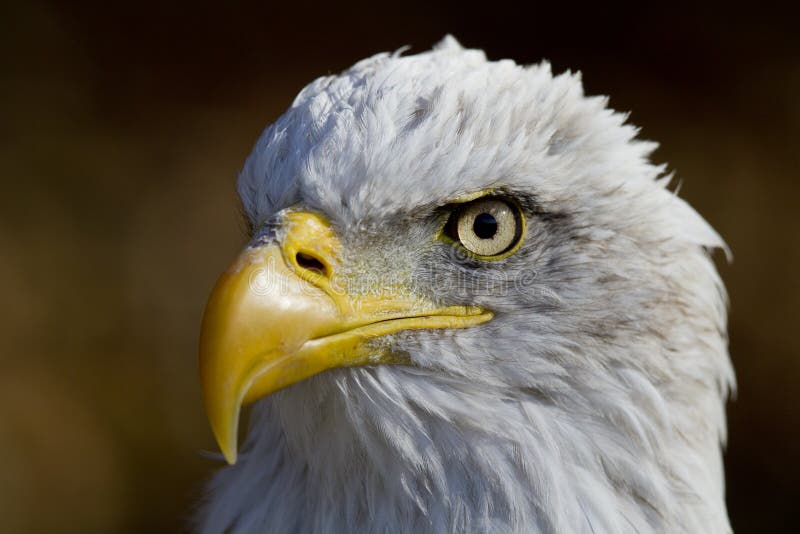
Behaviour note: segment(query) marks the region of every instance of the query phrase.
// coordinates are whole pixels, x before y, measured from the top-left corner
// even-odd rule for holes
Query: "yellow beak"
[[[246,249],[218,281],[206,306],[200,337],[200,375],[207,415],[220,448],[230,465],[236,462],[238,421],[241,406],[328,369],[340,367],[402,362],[402,357],[370,344],[371,339],[402,330],[419,329],[463,328],[491,320],[491,312],[469,306],[439,307],[401,287],[383,287],[353,295],[339,289],[335,283],[340,244],[334,232],[323,218],[313,213],[294,211],[284,216],[281,240],[258,247]]]

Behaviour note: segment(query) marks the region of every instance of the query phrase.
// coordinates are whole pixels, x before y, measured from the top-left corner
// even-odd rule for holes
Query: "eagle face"
[[[317,79],[300,93],[290,109],[262,134],[239,177],[239,193],[252,233],[251,243],[219,281],[208,303],[201,338],[201,377],[211,426],[229,463],[213,480],[198,525],[202,531],[583,532],[665,531],[728,532],[720,447],[725,438],[724,401],[734,380],[725,342],[726,296],[707,251],[725,244],[694,210],[668,190],[663,168],[648,161],[655,144],[635,140],[636,129],[606,107],[606,98],[585,98],[577,75],[552,76],[547,63],[525,68],[510,61],[488,62],[481,51],[464,49],[449,36],[430,52],[412,56],[379,54],[338,75]],[[237,461],[236,437],[240,406],[254,402],[247,437]]]

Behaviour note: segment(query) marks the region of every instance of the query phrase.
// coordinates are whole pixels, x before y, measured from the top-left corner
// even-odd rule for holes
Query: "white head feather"
[[[412,278],[416,287],[443,301],[484,306],[497,314],[488,324],[463,330],[406,332],[382,341],[410,356],[415,365],[353,368],[325,372],[256,403],[239,463],[221,470],[212,482],[199,524],[202,531],[459,532],[728,532],[720,443],[725,441],[724,402],[734,378],[727,352],[725,292],[707,250],[724,246],[718,235],[694,210],[664,187],[663,168],[648,161],[655,144],[634,140],[637,130],[606,106],[606,98],[585,98],[578,75],[553,76],[547,63],[524,68],[508,60],[490,63],[479,50],[465,50],[450,36],[430,52],[412,56],[381,54],[360,62],[342,74],[317,79],[300,93],[290,109],[263,133],[240,175],[239,191],[249,221],[257,229],[283,208],[300,203],[327,215],[350,255],[345,263],[353,273]],[[529,213],[528,232],[519,253],[489,266],[457,263],[430,240],[433,210],[457,196],[496,187],[520,198]],[[445,294],[435,284],[455,281]]]

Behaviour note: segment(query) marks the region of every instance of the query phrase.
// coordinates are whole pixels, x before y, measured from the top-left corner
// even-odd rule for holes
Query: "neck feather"
[[[230,527],[267,531],[347,530],[394,531],[402,524],[411,532],[482,531],[587,532],[684,530],[722,533],[729,530],[722,497],[720,454],[717,438],[690,442],[677,432],[661,397],[653,388],[639,385],[637,410],[612,409],[600,416],[592,415],[575,399],[553,397],[522,390],[500,396],[406,368],[384,367],[331,371],[257,403],[251,415],[251,427],[238,464],[220,472],[210,487],[213,497],[203,511],[202,530],[215,533]],[[634,383],[645,379],[629,370],[627,380]]]

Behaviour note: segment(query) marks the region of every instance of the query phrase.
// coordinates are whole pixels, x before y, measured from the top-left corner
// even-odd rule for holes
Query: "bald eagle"
[[[418,55],[378,54],[337,75],[320,77],[302,90],[286,113],[264,131],[239,176],[238,191],[252,233],[250,243],[214,287],[204,315],[200,343],[200,374],[209,422],[227,463],[211,480],[196,525],[201,532],[566,532],[728,532],[721,447],[726,436],[725,401],[735,380],[727,349],[725,290],[709,254],[725,244],[705,220],[667,187],[671,176],[648,159],[657,144],[640,141],[624,116],[607,108],[607,98],[585,97],[578,74],[553,75],[547,63],[523,67],[509,60],[488,61],[482,51],[465,49],[449,36],[432,50]],[[252,404],[247,437],[237,453],[237,428],[242,405]]]

